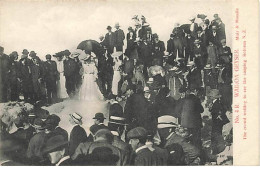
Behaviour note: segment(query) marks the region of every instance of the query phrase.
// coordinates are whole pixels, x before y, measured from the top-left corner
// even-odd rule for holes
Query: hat
[[[30,56],[36,56],[36,55],[35,51],[31,51],[29,55]]]
[[[87,60],[92,56],[89,54],[83,54],[85,55],[80,55],[80,60]]]
[[[218,14],[214,14],[213,16],[214,18],[218,18],[219,17]]]
[[[27,49],[23,49],[23,50],[22,54],[26,54],[25,55],[29,54],[29,53]]]
[[[78,52],[73,52],[69,57],[73,59],[79,56],[81,54]]]
[[[137,127],[131,130],[127,133],[127,138],[132,139],[137,139],[146,138],[148,134],[146,129],[142,127]]]
[[[209,19],[207,19],[203,22],[208,25],[210,24],[210,23]]]
[[[133,29],[130,25],[128,28],[128,30],[134,31],[133,30]]]
[[[92,119],[106,119],[104,116],[104,114],[99,112],[100,113],[96,113],[94,118]]]
[[[52,114],[48,116],[46,120],[51,119],[53,119],[50,121],[54,124],[52,125],[58,126],[60,121],[61,121],[60,117],[55,114]]]
[[[222,65],[218,64],[217,64],[215,68],[217,68],[217,69],[222,67]]]
[[[74,122],[78,124],[82,124],[82,116],[75,112],[73,114],[69,114],[70,116],[74,121]]]
[[[115,25],[115,27],[120,27],[119,23],[117,22]]]
[[[149,92],[150,91],[149,87],[144,87],[144,92]]]
[[[144,26],[150,26],[150,24],[146,22],[146,24],[145,22],[142,26],[146,27]]]
[[[198,14],[197,17],[203,19],[205,19],[207,16],[203,14]]]
[[[198,44],[202,42],[198,39],[197,38],[194,42],[194,44]]]
[[[226,43],[226,39],[223,39],[219,42],[223,43]]]
[[[216,25],[212,25],[212,30],[216,30],[217,29]]]
[[[158,38],[158,37],[157,33],[154,33],[153,36],[153,38]]]
[[[105,29],[110,30],[113,28],[111,26],[106,26],[108,27]]]
[[[173,127],[177,127],[178,121],[178,119],[172,116],[169,115],[165,115],[158,118],[158,124],[157,128],[166,128]]]
[[[134,42],[138,42],[142,40],[138,37],[137,37]]]
[[[34,122],[32,126],[37,129],[44,129],[44,122],[41,120],[43,119],[37,118],[34,120]]]
[[[51,59],[51,55],[49,54],[48,53],[45,57],[47,58],[45,59]]]
[[[63,139],[65,138],[61,135],[58,135],[54,136],[48,139],[44,147],[43,148],[43,154],[45,154],[57,151],[58,149],[63,147],[65,148],[67,146],[68,142]]]
[[[63,50],[63,54],[66,56],[69,56],[71,53],[67,48],[64,52]]]
[[[212,68],[210,64],[208,64],[203,68],[206,69],[211,69]]]
[[[153,83],[154,81],[154,79],[153,78],[149,78],[148,82],[146,83]]]
[[[107,128],[98,129],[100,130],[96,131],[95,136],[98,137],[113,137],[113,135],[110,130],[106,127]]]
[[[220,98],[221,96],[218,89],[214,89],[210,90],[210,91],[208,95],[209,96],[215,98]]]

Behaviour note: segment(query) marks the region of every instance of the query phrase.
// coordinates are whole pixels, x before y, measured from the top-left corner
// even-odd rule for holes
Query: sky
[[[192,1],[183,0],[173,1],[169,0],[163,1],[147,0],[140,2],[136,0],[128,1],[104,0],[96,1],[84,0],[86,1],[69,0],[65,0],[57,2],[49,1],[30,1],[26,0],[14,1],[0,0],[0,46],[5,47],[5,53],[9,54],[13,51],[17,51],[20,56],[23,49],[34,50],[40,58],[44,58],[46,54],[52,54],[67,49],[74,51],[79,43],[84,40],[90,39],[97,40],[99,36],[107,32],[106,28],[109,24],[113,27],[118,21],[126,35],[128,26],[134,26],[134,21],[130,19],[137,14],[145,16],[152,29],[153,33],[157,33],[160,39],[166,43],[174,26],[174,23],[178,22],[181,24],[189,23],[189,18],[198,14],[203,14],[207,15],[209,20],[212,20],[215,13],[218,13],[226,27],[227,41],[227,45],[232,46],[232,22],[232,13],[231,3],[220,1]],[[200,23],[201,19],[196,19],[196,22]]]

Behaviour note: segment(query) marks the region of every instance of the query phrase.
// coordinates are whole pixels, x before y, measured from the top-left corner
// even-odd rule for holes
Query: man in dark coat
[[[225,63],[232,61],[232,55],[230,47],[226,46],[226,39],[223,39],[219,42],[221,42],[221,46],[218,48],[219,60],[222,60],[222,62],[227,62]]]
[[[167,165],[163,162],[165,161],[165,163],[167,159],[161,159],[162,157],[158,150],[157,150],[151,146],[147,146],[146,144],[147,136],[148,135],[147,130],[142,127],[136,127],[128,132],[127,135],[128,139],[130,139],[129,143],[131,146],[134,152],[132,159],[132,164],[130,165],[141,166],[156,166]]]
[[[112,91],[112,84],[114,71],[113,70],[113,59],[110,54],[106,53],[105,52],[105,57],[99,59],[99,68],[98,77],[100,78],[101,82],[101,91],[105,98],[107,98]]]
[[[190,62],[188,66],[189,66],[189,71],[187,75],[188,87],[189,88],[194,88],[196,89],[201,87],[202,85],[202,77],[201,72],[193,62]]]
[[[201,113],[205,112],[204,111],[204,109],[201,104],[200,100],[197,96],[197,90],[195,89],[193,89],[184,99],[182,103],[181,110],[180,109],[181,117],[181,126],[185,128],[188,128],[189,131],[192,135],[191,139],[191,143],[200,149],[202,145],[201,138],[201,132],[202,124]]]
[[[105,39],[104,42],[105,42],[104,44],[107,50],[108,55],[109,54],[112,54],[114,52],[115,42],[115,35],[113,31],[112,33],[112,28],[111,26],[107,26],[108,33],[105,35]]]
[[[8,79],[8,74],[10,70],[10,63],[8,55],[4,54],[4,48],[0,46],[0,102],[7,102],[7,94],[8,82],[7,77]]]
[[[216,21],[217,25],[217,32],[219,36],[218,35],[218,39],[219,43],[222,39],[226,39],[225,26],[225,25],[219,17]]]
[[[65,50],[64,53],[65,57],[64,64],[64,75],[66,80],[65,85],[67,92],[70,98],[72,98],[74,95],[76,87],[75,82],[75,70],[77,69],[77,65],[75,61],[76,60],[74,60],[69,57],[71,53],[70,52],[69,50]]]
[[[220,46],[220,40],[219,36],[220,36],[218,32],[217,31],[217,26],[214,25],[214,27],[213,25],[209,34],[209,41],[210,41],[217,46]]]
[[[183,43],[184,33],[182,29],[181,28],[179,23],[176,23],[172,32],[172,33],[174,36],[174,54],[176,59],[177,55],[177,50],[178,52],[179,57],[183,57]]]
[[[57,135],[61,135],[63,136],[65,141],[68,141],[68,132],[59,126],[59,123],[61,119],[60,118],[60,117],[54,114],[52,114],[48,116],[45,122],[45,128],[49,129],[52,132],[48,134],[48,137],[51,137]]]
[[[19,63],[17,61],[18,57],[18,53],[15,51],[13,52],[9,55],[10,59],[10,71],[8,77],[9,75],[10,85],[10,95],[11,95],[10,97],[11,101],[17,101],[19,98],[19,85],[20,81],[19,76]]]
[[[177,58],[176,57],[174,54],[174,42],[173,37],[174,39],[174,34],[172,34],[171,33],[170,38],[167,42],[167,52],[168,52],[170,56],[173,56],[169,59],[173,60]]]
[[[196,37],[196,33],[198,28],[198,24],[194,22],[196,18],[197,17],[192,17],[191,19],[190,17],[191,24],[190,25],[190,29],[189,29],[191,33],[191,36],[195,38]]]
[[[191,37],[191,31],[189,30],[186,31],[187,35],[184,39],[183,44],[184,42],[184,46],[185,52],[184,50],[185,54],[184,52],[185,57],[184,57],[185,59],[186,64],[189,58],[191,62],[192,60],[193,62],[193,55],[194,43],[195,39],[192,35]]]
[[[57,84],[56,84],[59,77],[58,76],[57,65],[55,61],[51,60],[51,55],[47,54],[46,56],[46,60],[48,60],[44,63],[45,71],[45,78],[44,76],[47,92],[47,103],[50,104],[57,101]]]
[[[118,27],[120,27],[119,23],[116,23],[115,25],[116,31],[114,32],[115,38],[115,43],[116,51],[123,51],[123,47],[124,43],[125,35],[123,30]]]
[[[76,149],[80,143],[87,141],[87,135],[86,131],[79,125],[82,125],[82,117],[77,113],[72,113],[74,114],[70,114],[70,119],[69,119],[71,124],[74,125],[74,126],[70,134],[69,143],[69,154],[70,156],[74,154]]]
[[[163,64],[163,59],[165,48],[164,42],[159,40],[159,38],[157,34],[155,34],[153,35],[154,41],[152,50],[153,54],[152,52],[153,56],[155,65],[157,65],[162,66]]]
[[[25,102],[32,101],[33,97],[33,86],[31,72],[31,68],[32,62],[29,58],[28,60],[28,54],[29,54],[28,50],[24,49],[22,53],[21,59],[19,61],[20,72],[19,74],[20,80],[21,78],[22,91],[24,98]]]
[[[103,113],[97,112],[99,113],[96,113],[94,118],[92,119],[94,119],[94,123],[90,128],[90,132],[91,132],[88,138],[89,141],[93,141],[94,139],[94,137],[96,133],[97,132],[101,129],[108,129],[108,127],[104,124],[104,120],[107,118],[105,118]]]
[[[200,40],[198,39],[197,38],[194,42],[195,46],[194,45],[194,49],[193,51],[195,59],[194,61],[198,68],[199,69],[201,70],[202,69],[205,67],[207,60],[207,52],[205,46],[200,45],[202,44]]]

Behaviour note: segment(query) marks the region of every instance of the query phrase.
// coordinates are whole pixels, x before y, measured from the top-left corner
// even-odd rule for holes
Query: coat
[[[22,81],[21,83],[23,92],[27,93],[31,92],[31,91],[33,88],[31,72],[31,63],[30,65],[31,61],[28,59],[23,60],[25,61],[20,60],[19,63],[19,67],[20,71],[19,73],[19,77]]]
[[[167,42],[167,52],[169,52],[169,54],[170,54],[174,52],[174,44],[173,39],[169,39]]]
[[[64,62],[64,76],[67,77],[73,76],[75,75],[75,71],[77,68],[77,63],[72,59],[70,58],[67,60],[62,61]]]
[[[72,129],[72,130],[70,134],[69,143],[69,155],[73,155],[75,151],[79,144],[85,142],[87,140],[87,136],[86,132],[81,126],[77,125]]]
[[[46,88],[48,89],[52,89],[56,90],[56,81],[57,81],[59,77],[58,76],[59,74],[57,69],[57,65],[55,61],[49,61],[51,62],[45,61],[47,62],[44,62],[45,71],[45,75],[44,80],[45,78]]]
[[[207,49],[208,57],[207,64],[211,64],[211,65],[214,69],[218,61],[218,53],[217,46],[213,45],[214,46],[208,46]]]
[[[115,38],[115,46],[123,46],[124,44],[125,35],[123,30],[121,29],[119,29],[114,32]]]
[[[198,24],[197,23],[193,23],[192,24],[191,24],[190,23],[191,36],[195,37],[196,35],[197,30],[198,28]],[[192,25],[193,24],[194,24],[193,30],[191,30],[191,27]]]
[[[168,139],[164,147],[166,147],[173,144],[178,144],[182,146],[184,152],[185,158],[186,163],[189,164],[193,162],[196,158],[200,156],[200,150],[196,147],[190,143],[188,142],[182,137],[174,133],[172,133],[172,134]]]
[[[130,145],[125,142],[121,140],[119,136],[114,136],[114,141],[113,139],[112,145],[116,147],[121,150],[122,154],[121,152],[122,158],[122,165],[124,166],[129,165],[130,161],[130,157],[131,149]]]
[[[106,43],[104,43],[107,48],[113,48],[115,45],[116,41],[114,32],[111,32],[111,34],[107,33],[105,36],[105,40],[103,41]]]
[[[199,98],[192,94],[190,94],[184,99],[182,103],[181,118],[181,126],[185,128],[201,128],[202,126],[201,112],[202,114],[204,110],[204,109],[201,104]]]
[[[43,160],[43,154],[42,149],[44,145],[46,140],[45,141],[46,137],[46,133],[44,132],[39,132],[41,133],[36,133],[31,139],[29,143],[28,149],[27,150],[27,154],[26,154],[29,159],[34,160]]]
[[[200,88],[202,85],[202,78],[201,71],[197,68],[193,68],[195,69],[190,70],[188,76],[187,74],[187,79],[189,88]]]

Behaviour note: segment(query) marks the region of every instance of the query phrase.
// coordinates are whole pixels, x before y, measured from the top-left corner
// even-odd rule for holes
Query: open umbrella
[[[82,41],[77,47],[77,49],[80,49],[85,51],[85,53],[91,54],[92,51],[98,58],[104,57],[105,50],[104,49],[97,41],[93,40],[84,40],[86,41]]]

